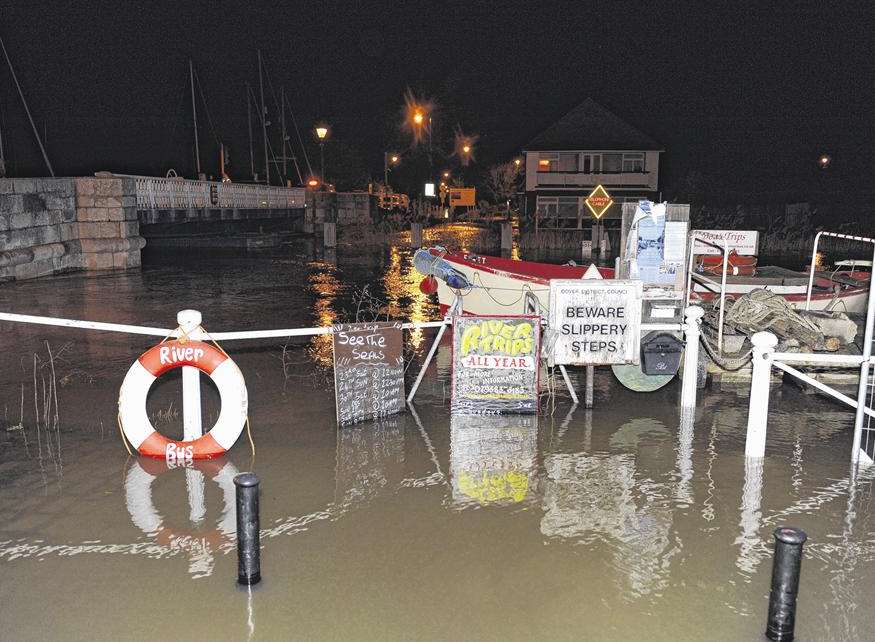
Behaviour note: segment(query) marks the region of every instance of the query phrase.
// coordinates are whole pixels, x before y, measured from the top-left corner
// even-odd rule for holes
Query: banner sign
[[[719,248],[696,240],[693,253],[699,255],[722,255],[724,242],[728,243],[729,251],[735,250],[738,255],[757,256],[758,252],[758,231],[720,230],[694,230],[691,234],[705,239],[710,242],[717,244]]]
[[[470,206],[472,207],[476,205],[476,188],[450,188],[449,193],[450,207],[461,206]]]
[[[341,324],[333,326],[333,347],[337,421],[340,426],[344,426],[388,416],[402,411],[405,407],[403,355],[402,357],[403,335],[401,323],[389,322]]]
[[[552,358],[556,365],[599,365],[633,363],[639,363],[641,313],[643,288],[641,280],[560,280],[550,280],[550,300],[549,325],[554,342],[552,346]]]
[[[451,409],[453,413],[470,414],[536,413],[538,408],[538,382],[540,343],[540,318],[536,316],[463,316],[455,318],[453,329],[453,356]]]

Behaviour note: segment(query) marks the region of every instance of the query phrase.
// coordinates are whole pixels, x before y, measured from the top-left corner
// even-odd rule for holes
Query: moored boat
[[[864,312],[868,298],[870,273],[857,270],[838,269],[830,272],[815,272],[811,292],[810,309],[814,310],[859,313]],[[757,289],[764,289],[780,295],[796,309],[805,309],[810,273],[795,271],[775,266],[758,267],[756,276],[727,276],[725,294],[727,298],[736,298]],[[716,276],[706,284],[694,279],[690,296],[690,301],[711,301],[719,297],[719,280]]]
[[[438,248],[418,251],[417,269],[424,274],[436,274],[437,291],[441,312],[445,314],[456,298],[456,293],[461,294],[463,312],[476,315],[521,314],[531,310],[527,306],[537,305],[539,314],[546,315],[549,308],[549,282],[553,279],[582,279],[589,269],[592,278],[613,278],[615,270],[598,266],[558,265],[477,255],[472,253],[448,253]],[[439,272],[443,269],[456,271],[465,280],[455,281],[453,277],[445,278]],[[424,266],[434,264],[433,258],[445,261],[437,270]],[[420,253],[428,252],[428,257]]]
[[[449,253],[437,247],[421,251],[417,266],[423,274],[436,274],[437,292],[442,313],[446,313],[459,292],[464,312],[479,315],[525,313],[536,303],[541,314],[546,314],[549,309],[549,283],[551,279],[583,279],[588,269],[592,278],[614,278],[614,270],[606,267],[550,264],[465,253]],[[865,311],[871,273],[849,266],[837,265],[837,269],[829,272],[816,272],[812,287],[810,309],[856,313]],[[758,267],[756,276],[742,275],[726,276],[726,297],[735,298],[756,289],[766,289],[782,296],[796,309],[805,309],[810,274],[773,266]],[[719,288],[694,280],[690,294],[690,301],[711,301],[719,297]],[[435,260],[443,261],[443,270],[455,273],[448,279],[441,277],[440,270],[431,273],[422,265]],[[719,278],[714,277],[708,281],[719,286]]]

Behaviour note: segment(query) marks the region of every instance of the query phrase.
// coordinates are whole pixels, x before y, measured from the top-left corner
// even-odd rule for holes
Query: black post
[[[807,538],[806,533],[800,529],[791,527],[781,527],[774,530],[775,546],[766,635],[771,640],[778,642],[788,642],[793,640],[794,634],[796,606],[802,557],[803,545]]]
[[[236,475],[234,481],[236,488],[237,543],[238,557],[238,583],[244,585],[253,585],[259,583],[261,579],[260,570],[260,536],[259,513],[259,479],[255,473],[248,472]]]

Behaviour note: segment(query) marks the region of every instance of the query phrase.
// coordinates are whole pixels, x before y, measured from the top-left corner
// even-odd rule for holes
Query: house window
[[[559,171],[559,154],[551,152],[539,152],[538,172],[555,172]]]
[[[576,173],[578,170],[578,153],[559,153],[559,172]]]
[[[625,173],[644,173],[645,169],[645,155],[642,153],[623,153],[622,170]]]
[[[582,172],[587,174],[592,173],[601,173],[601,154],[584,154],[583,157]]]
[[[569,228],[578,228],[580,219],[580,199],[576,196],[537,196],[537,214],[539,221],[539,227],[546,229]]]
[[[602,154],[603,172],[606,173],[620,173],[622,170],[622,165],[623,155],[619,153],[608,153]]]

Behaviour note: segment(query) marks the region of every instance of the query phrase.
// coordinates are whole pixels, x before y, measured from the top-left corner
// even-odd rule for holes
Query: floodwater
[[[329,340],[324,337],[225,343],[247,379],[254,455],[245,434],[226,458],[187,468],[127,456],[115,419],[118,387],[130,363],[154,341],[150,337],[4,323],[0,373],[0,632],[2,640],[556,639],[629,640],[760,640],[765,627],[774,528],[792,524],[808,531],[796,627],[798,640],[872,640],[875,548],[871,478],[849,480],[852,413],[820,396],[804,394],[788,383],[773,392],[766,457],[760,462],[743,458],[747,395],[703,390],[694,420],[680,420],[677,383],[645,396],[622,389],[607,370],[596,370],[595,409],[574,408],[562,393],[538,417],[452,418],[448,411],[449,353],[442,345],[410,411],[383,422],[336,430]],[[344,246],[328,257],[305,241],[268,252],[223,255],[147,254],[142,272],[70,276],[0,285],[0,310],[173,328],[177,309],[198,307],[209,331],[321,325],[379,314],[414,320],[436,319],[436,304],[421,294],[403,233],[378,249]],[[250,591],[237,587],[232,475],[251,468],[261,477],[262,583]],[[148,413],[164,433],[181,436],[180,378],[169,372],[153,387]],[[488,243],[475,228],[457,226],[430,232],[431,241],[457,247]],[[434,334],[432,330],[406,334],[409,386]],[[216,418],[217,394],[205,383],[204,421]]]

